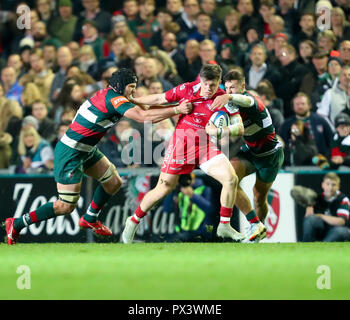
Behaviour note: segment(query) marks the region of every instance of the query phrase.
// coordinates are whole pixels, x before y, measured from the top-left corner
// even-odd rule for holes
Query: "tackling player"
[[[144,110],[145,106],[138,106],[128,100],[136,90],[137,79],[133,72],[127,69],[121,69],[113,74],[106,89],[99,90],[96,94],[82,104],[78,110],[76,115],[65,134],[57,144],[55,149],[54,166],[54,175],[58,192],[58,200],[47,203],[37,209],[18,218],[7,218],[5,222],[8,244],[16,244],[21,229],[31,224],[52,218],[61,215],[68,215],[76,208],[80,195],[83,173],[101,182],[94,193],[91,203],[86,213],[80,218],[79,223],[80,227],[93,229],[95,233],[106,236],[112,235],[111,230],[105,226],[98,220],[98,216],[105,203],[120,189],[122,181],[114,165],[97,149],[96,145],[105,134],[107,130],[113,126],[124,116],[139,122],[151,121],[158,122],[179,113],[188,114],[192,108],[184,103],[177,107],[172,107]]]
[[[179,174],[187,174],[191,172],[197,167],[216,180],[222,185],[220,200],[221,207],[220,212],[220,221],[217,231],[217,236],[223,238],[230,238],[236,241],[244,240],[244,236],[232,228],[230,224],[236,193],[238,178],[229,160],[210,139],[206,132],[213,124],[206,125],[214,112],[209,108],[216,97],[225,93],[219,86],[222,74],[221,66],[216,65],[204,65],[200,72],[200,82],[184,83],[169,91],[135,99],[138,103],[151,104],[164,104],[172,102],[187,102],[193,104],[193,111],[187,115],[181,115],[169,144],[165,155],[158,182],[155,188],[146,194],[133,215],[127,218],[122,237],[123,243],[131,243],[140,221],[154,205],[167,195],[177,186]],[[223,108],[234,120],[228,129],[232,135],[243,134],[243,125],[238,112],[232,113],[230,109]]]
[[[258,219],[264,221],[268,212],[268,203],[267,199],[268,193],[283,163],[284,158],[284,154],[281,142],[277,139],[274,127],[268,110],[259,97],[253,95],[245,90],[245,77],[239,72],[235,71],[231,71],[224,76],[225,89],[227,94],[217,97],[211,106],[212,111],[228,103],[232,106],[238,108],[244,124],[244,135],[245,143],[236,158],[232,158],[231,162],[238,176],[239,182],[246,176],[256,172],[256,182],[253,190],[254,194],[254,201],[256,213],[253,209],[248,197],[239,185],[237,189],[236,205],[246,216],[247,220],[251,222],[256,220],[256,223],[251,223],[249,233],[257,240],[264,238],[266,235],[266,228]]]

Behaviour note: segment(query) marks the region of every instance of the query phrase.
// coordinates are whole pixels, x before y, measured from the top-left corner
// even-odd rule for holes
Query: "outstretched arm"
[[[130,99],[131,102],[137,105],[160,105],[168,103],[168,102],[165,96],[165,93],[162,93],[158,94],[154,94],[146,96],[135,98]]]
[[[192,104],[188,103],[185,99],[179,106],[173,107],[153,107],[148,110],[143,110],[141,107],[137,106],[126,111],[123,115],[127,117],[141,123],[146,122],[151,122],[156,123],[173,116],[179,114],[189,114],[192,110]]]

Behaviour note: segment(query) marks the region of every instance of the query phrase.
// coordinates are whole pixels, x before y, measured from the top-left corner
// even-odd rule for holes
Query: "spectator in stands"
[[[5,169],[9,168],[10,164],[11,164],[12,152],[11,144],[13,140],[12,136],[9,133],[0,131],[0,169]]]
[[[32,115],[37,119],[38,123],[38,132],[42,138],[49,142],[50,144],[56,139],[57,135],[57,127],[55,123],[48,115],[48,110],[46,105],[40,100],[37,100],[33,102],[32,107]]]
[[[299,63],[304,65],[310,69],[311,71],[312,69],[312,57],[317,47],[315,43],[310,40],[304,40],[299,43],[299,57],[297,60]]]
[[[125,51],[127,44],[124,37],[121,36],[117,36],[111,43],[111,50],[109,55],[107,59],[104,60],[111,61],[117,66],[118,66],[121,61],[126,58],[125,53]]]
[[[32,23],[32,35],[34,42],[34,47],[37,48],[43,48],[44,45],[49,43],[54,45],[57,48],[61,46],[62,45],[61,41],[55,38],[50,36],[47,32],[47,28],[44,22],[40,21],[36,21],[38,22]]]
[[[72,13],[72,4],[71,0],[60,0],[58,3],[58,14],[51,19],[48,24],[48,33],[52,36],[58,39],[65,45],[73,40],[76,26],[78,18]]]
[[[200,45],[199,45],[198,41],[194,40],[195,39],[191,39],[186,42],[186,43],[184,51],[184,56],[185,54],[186,61],[185,65],[181,68],[178,69],[180,75],[184,80],[186,82],[190,82],[195,80],[199,73],[202,64],[201,59],[199,55],[199,49]]]
[[[350,65],[350,42],[349,40],[345,40],[343,41],[342,41],[339,47],[339,50],[340,56],[339,56],[342,61],[344,65]]]
[[[349,98],[350,92],[350,66],[344,66],[340,74],[339,78],[339,82],[334,86],[326,91],[322,99],[319,107],[317,113],[327,118],[334,124],[335,117],[341,112],[344,112],[350,114],[350,102]]]
[[[67,108],[64,108],[61,114],[60,120],[58,121],[63,122],[67,121],[71,123],[76,115],[77,113],[77,112],[76,108],[69,107],[65,107]]]
[[[217,57],[218,63],[219,65],[224,67],[226,70],[231,66],[236,64],[236,59],[235,55],[234,48],[232,41],[228,39],[226,39],[221,42],[220,47],[221,45],[219,57]]]
[[[285,108],[285,112],[284,116],[287,117],[292,114],[290,107],[290,102],[293,97],[298,91],[302,80],[308,69],[304,66],[300,64],[296,61],[296,51],[292,45],[287,45],[282,47],[278,53],[278,58],[281,64],[279,71],[281,75],[281,81],[276,90],[277,96],[283,99]]]
[[[19,138],[18,152],[21,157],[21,164],[17,167],[16,172],[23,173],[36,173],[45,172],[49,171],[53,169],[53,163],[54,155],[53,150],[50,144],[41,137],[34,126],[30,125],[25,125],[21,130]]]
[[[72,57],[70,49],[66,46],[63,46],[58,49],[57,54],[57,63],[59,68],[57,72],[55,74],[51,85],[50,94],[50,99],[51,103],[53,103],[57,97],[66,79],[67,71],[72,62]]]
[[[39,15],[39,19],[45,23],[47,25],[50,20],[52,16],[51,0],[37,0],[36,3],[36,9]]]
[[[343,10],[339,7],[334,7],[331,11],[331,28],[335,35],[337,39],[336,43],[336,47],[338,47],[339,43],[344,40],[346,39],[350,39],[350,25],[346,18]]]
[[[152,37],[151,38],[151,46],[156,46],[160,49],[165,49],[162,45],[162,40],[167,32],[166,27],[169,23],[173,21],[173,17],[171,13],[168,9],[164,8],[160,8],[158,11],[156,18],[159,24],[159,29],[153,33]]]
[[[204,39],[208,39],[212,40],[215,44],[217,46],[219,45],[220,41],[219,35],[214,31],[211,28],[212,21],[211,20],[211,16],[208,14],[204,12],[199,12],[196,17],[196,29],[194,32],[190,33],[188,38],[197,40],[199,42],[203,41]]]
[[[133,68],[137,77],[139,84],[142,82],[143,78],[142,69],[143,71],[143,65],[146,60],[146,57],[143,55],[138,56],[140,57],[135,58],[134,63],[134,68]]]
[[[5,93],[5,97],[8,99],[12,99],[18,101],[19,103],[21,102],[20,98],[23,90],[23,86],[19,84],[17,80],[17,76],[16,71],[13,67],[4,67],[1,71],[1,80],[3,88]]]
[[[294,9],[293,4],[294,6],[294,1],[288,0],[278,0],[278,4],[277,15],[281,16],[284,21],[285,25],[285,31],[291,36],[297,33],[298,29],[298,12]]]
[[[259,82],[256,91],[269,111],[274,126],[277,134],[279,133],[281,125],[284,121],[283,111],[284,111],[282,99],[276,97],[273,85],[269,80],[266,79]]]
[[[254,8],[252,0],[238,0],[237,3],[237,10],[240,14],[241,15],[240,22],[240,30],[241,30],[243,34],[247,32],[247,27],[255,26],[259,31],[260,32],[259,36],[263,36],[264,31],[264,27],[262,18],[258,15],[255,15],[254,10]]]
[[[0,98],[4,97],[5,93],[2,85],[0,81]]]
[[[31,68],[28,73],[22,76],[19,81],[22,86],[25,86],[28,82],[32,82],[36,84],[41,92],[42,98],[46,105],[50,105],[49,95],[51,86],[54,76],[54,75],[51,69],[47,69],[45,66],[43,57],[41,49],[36,49],[30,53],[30,62]]]
[[[131,30],[137,38],[141,40],[144,50],[148,51],[151,44],[151,40],[153,33],[157,31],[159,27],[159,22],[155,18],[154,14],[155,10],[155,0],[139,0],[139,12],[137,18],[128,22],[129,26]]]
[[[178,47],[177,39],[175,34],[170,32],[168,32],[163,35],[162,40],[162,47],[163,49],[175,63],[177,71],[180,73],[183,68],[185,67],[186,61],[184,54]]]
[[[182,0],[167,0],[166,3],[166,7],[172,15],[174,21],[179,19],[184,9],[183,7]]]
[[[274,87],[277,86],[280,81],[280,76],[276,69],[271,65],[266,62],[267,56],[265,47],[261,44],[255,44],[252,49],[249,56],[251,64],[246,66],[244,70],[246,81],[248,87],[255,90],[258,86],[258,83],[263,79],[268,79],[272,83]]]
[[[57,131],[58,133],[55,139],[52,143],[52,147],[55,148],[55,147],[58,142],[63,136],[66,132],[68,130],[69,126],[72,123],[69,121],[63,121],[58,125],[58,129]]]
[[[121,60],[117,67],[121,68],[123,67],[126,68],[132,68],[134,64],[135,59],[140,56],[144,54],[144,52],[143,50],[137,41],[130,41],[132,42],[128,42],[126,47],[125,48],[125,59]]]
[[[294,39],[294,45],[298,47],[300,43],[306,40],[309,40],[316,44],[317,38],[316,20],[314,14],[310,12],[307,12],[303,14],[302,15],[299,21],[300,30],[296,35]]]
[[[200,42],[199,47],[199,56],[201,59],[202,65],[207,64],[217,64],[216,59],[217,52],[215,43],[212,41],[208,39],[207,39]]]
[[[163,93],[164,91],[162,85],[162,83],[160,81],[156,80],[152,81],[151,80],[149,87],[149,94],[154,94]]]
[[[333,50],[335,49],[336,42],[337,40],[335,35],[333,31],[331,30],[324,30],[326,31],[319,32],[317,36],[317,44],[319,49],[323,51],[325,51],[329,53]]]
[[[211,19],[211,28],[215,33],[220,34],[222,30],[222,23],[216,13],[216,1],[214,0],[202,0],[200,3],[200,7],[201,11],[202,11],[209,15]]]
[[[265,37],[271,34],[271,31],[269,27],[269,22],[271,18],[275,13],[276,9],[275,11],[274,1],[272,0],[261,0],[260,3],[259,9],[259,13],[261,16],[263,20],[264,30],[264,37]]]
[[[271,35],[274,35],[280,33],[285,33],[285,23],[282,17],[276,14],[271,16],[268,26],[271,32]]]
[[[303,242],[311,242],[316,241],[331,242],[350,241],[350,229],[346,225],[349,221],[349,207],[350,203],[348,197],[340,191],[340,177],[335,173],[331,172],[325,175],[321,184],[323,192],[317,196],[315,204],[306,208],[305,216],[303,226]]]
[[[332,169],[338,169],[339,166],[345,166],[350,167],[350,116],[344,113],[340,113],[335,119],[335,123],[336,133],[333,139],[331,147],[331,152],[330,165]]]
[[[317,85],[323,80],[327,77],[328,53],[324,51],[320,51],[313,54],[312,59],[312,70],[303,77],[299,91],[303,92],[310,97]],[[316,102],[311,101],[312,105],[314,106]]]
[[[85,45],[80,48],[79,59],[79,69],[88,74],[95,79],[99,78],[98,77],[98,65],[96,56],[93,49],[90,45]]]
[[[8,58],[7,62],[7,66],[15,68],[16,76],[17,81],[26,71],[24,68],[23,63],[19,54],[11,54]]]
[[[128,21],[135,19],[137,16],[139,9],[137,0],[124,0],[123,5],[123,11],[122,9],[123,14],[126,18]]]
[[[83,36],[81,39],[80,44],[83,45],[88,45],[92,47],[95,54],[97,60],[99,60],[103,58],[103,48],[105,40],[101,37],[99,36],[97,24],[92,20],[85,20],[82,27],[82,32]]]
[[[85,10],[78,15],[78,19],[76,25],[73,39],[78,42],[82,37],[82,29],[83,25],[86,20],[93,20],[96,24],[98,31],[102,36],[106,35],[110,32],[111,28],[111,14],[101,9],[100,8],[100,4],[99,0],[82,0],[82,4]]]
[[[39,88],[36,84],[32,82],[28,82],[25,86],[21,96],[21,102],[22,106],[23,114],[24,117],[32,114],[32,105],[34,101],[42,99],[42,95]]]
[[[80,47],[78,43],[74,41],[69,41],[71,42],[67,43],[67,46],[70,50],[72,57],[72,65],[79,65],[79,61]]]
[[[304,127],[308,128],[311,138],[315,141],[317,148],[317,152],[327,157],[329,155],[331,143],[334,133],[331,126],[327,120],[323,117],[311,111],[311,103],[309,97],[303,93],[299,92],[295,96],[292,101],[292,103],[294,114],[285,120],[281,127],[280,131],[280,135],[284,142],[285,146],[289,146],[291,137],[291,132],[292,124],[296,122],[296,120],[300,120],[304,122]]]
[[[155,58],[146,58],[142,66],[142,75],[143,81],[142,79],[141,84],[146,86],[148,88],[151,81],[152,80],[158,79],[162,84],[164,91],[167,91],[173,88],[173,86],[170,82],[159,76],[159,67]]]
[[[48,43],[43,46],[42,50],[44,61],[45,66],[47,69],[51,69],[53,72],[57,72],[57,67],[58,69],[57,62],[57,52],[56,47],[52,44]]]
[[[167,81],[174,87],[179,85],[183,83],[183,79],[179,76],[174,62],[165,51],[161,50],[153,50],[150,52],[152,52],[151,56],[155,58],[158,62],[159,76]]]
[[[239,12],[233,9],[232,9],[225,15],[224,22],[223,32],[222,36],[222,40],[223,40],[229,39],[234,45],[236,49],[236,44],[239,39],[241,38],[240,23],[241,16]]]
[[[200,10],[198,0],[184,0],[183,5],[184,3],[184,10],[176,21],[179,25],[181,30],[180,33],[179,38],[182,39],[188,39],[188,36],[196,30],[196,17]]]

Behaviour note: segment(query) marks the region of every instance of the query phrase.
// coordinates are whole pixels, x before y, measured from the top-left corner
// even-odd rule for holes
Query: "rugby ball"
[[[223,128],[229,125],[230,124],[230,120],[229,116],[226,112],[222,111],[215,111],[210,118],[210,121],[218,128]],[[216,137],[219,139],[222,137],[220,136]]]

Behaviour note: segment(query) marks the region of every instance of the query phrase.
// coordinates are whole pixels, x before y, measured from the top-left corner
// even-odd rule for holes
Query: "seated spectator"
[[[294,96],[298,91],[302,80],[308,69],[304,66],[300,64],[296,61],[296,51],[292,45],[287,45],[282,47],[278,54],[278,58],[281,64],[279,71],[281,75],[281,80],[279,84],[276,89],[276,93],[279,98],[283,99],[285,108],[285,112],[284,116],[287,117],[291,115],[292,111],[290,107],[290,102]]]
[[[259,83],[262,79],[266,79],[270,81],[275,88],[280,81],[280,76],[276,68],[275,68],[266,62],[267,58],[266,50],[264,46],[260,44],[255,44],[252,49],[249,56],[251,64],[246,66],[244,70],[246,81],[247,86],[252,89],[257,89]]]
[[[196,17],[196,29],[194,32],[190,33],[188,38],[190,39],[194,39],[200,42],[206,39],[209,39],[213,41],[216,45],[217,46],[219,45],[220,41],[219,35],[211,29],[211,23],[212,25],[211,17],[210,15],[204,12],[199,12]]]
[[[75,66],[79,65],[79,61],[80,47],[78,43],[79,42],[71,41],[67,43],[67,46],[70,50],[72,57],[72,65],[76,65]]]
[[[304,93],[298,92],[292,100],[292,105],[294,114],[285,120],[280,129],[280,135],[284,142],[285,146],[289,146],[291,138],[291,131],[292,125],[296,120],[300,120],[304,122],[304,127],[307,127],[309,129],[310,137],[314,140],[317,147],[317,152],[328,158],[330,152],[330,148],[334,133],[332,128],[328,121],[323,117],[311,111],[311,103],[309,98]]]
[[[348,197],[340,191],[340,177],[335,173],[331,172],[325,175],[321,184],[323,192],[317,196],[315,205],[306,207],[305,216],[303,226],[303,242],[311,242],[316,241],[331,242],[350,241],[350,229],[346,225],[349,220],[349,205],[350,203]]]
[[[10,164],[11,164],[12,152],[11,144],[13,140],[12,136],[9,133],[0,131],[0,169],[5,169],[9,168]]]
[[[225,15],[224,20],[223,32],[221,38],[223,40],[227,39],[231,41],[234,45],[236,49],[236,44],[239,39],[241,38],[240,25],[240,20],[241,16],[239,12],[233,9],[232,9]]]
[[[265,79],[265,80],[260,81],[258,85],[256,90],[258,94],[262,100],[264,104],[268,109],[271,116],[272,122],[276,130],[276,133],[279,133],[281,125],[284,122],[283,109],[284,111],[282,99],[276,97],[275,92],[273,86],[269,80]]]
[[[57,63],[56,58],[57,60],[57,52],[56,47],[52,44],[48,43],[44,45],[42,49],[45,67],[48,69],[50,69],[54,72],[57,72]]]
[[[331,152],[330,165],[332,169],[338,169],[339,166],[346,166],[350,167],[350,116],[341,112],[335,119],[335,123],[336,133],[333,139],[331,147]]]
[[[276,9],[275,11],[274,1],[272,0],[261,0],[260,2],[259,9],[259,13],[261,16],[263,20],[264,32],[264,37],[266,37],[270,35],[271,33],[271,31],[269,27],[269,22],[271,18],[275,13]]]
[[[22,86],[25,86],[28,82],[32,82],[36,84],[41,92],[42,98],[46,105],[50,106],[49,94],[50,92],[51,86],[54,76],[52,70],[45,67],[44,61],[41,49],[36,49],[30,53],[30,62],[31,68],[28,73],[22,76],[19,81]]]
[[[240,21],[240,29],[243,35],[247,32],[247,27],[255,26],[259,32],[259,37],[263,38],[264,27],[262,18],[257,14],[255,14],[254,10],[253,1],[251,0],[239,0],[237,1],[237,5],[236,7],[241,16]]]
[[[95,79],[99,78],[98,77],[98,65],[96,56],[93,49],[90,45],[85,45],[80,48],[79,61],[80,61],[78,66],[81,71],[88,74]]]
[[[135,59],[140,56],[141,56],[145,53],[144,52],[142,48],[137,41],[132,41],[128,43],[124,50],[125,58],[119,62],[118,67],[120,68],[124,67],[125,68],[133,68]]]
[[[50,100],[52,104],[58,96],[59,93],[62,88],[67,76],[67,71],[72,62],[72,56],[70,50],[67,46],[63,46],[58,49],[57,53],[57,57],[58,71],[56,72],[51,85],[50,92]]]
[[[76,26],[78,18],[73,14],[72,9],[72,4],[71,0],[59,0],[58,5],[58,15],[54,16],[50,20],[48,24],[48,32],[51,36],[56,38],[61,41],[62,45],[66,45],[73,40]]]
[[[174,62],[165,51],[159,50],[153,50],[151,56],[155,58],[159,63],[158,62],[159,72],[159,76],[166,80],[167,81],[174,87],[179,85],[183,83],[182,79],[178,74],[175,63]]]
[[[186,82],[190,82],[195,80],[199,73],[202,65],[201,59],[199,55],[199,50],[200,46],[197,40],[191,39],[193,40],[188,40],[185,45],[184,53],[185,59],[186,57],[186,62],[183,68],[178,69],[180,75],[184,80]]]
[[[97,60],[99,60],[103,58],[103,48],[105,40],[101,37],[99,36],[97,24],[92,20],[85,20],[82,27],[82,32],[83,36],[80,40],[80,44],[83,46],[83,45],[87,45],[91,46],[95,54]]]
[[[350,65],[350,40],[345,40],[341,42],[339,48],[339,52],[340,56],[339,57],[345,66],[346,65]]]
[[[102,36],[109,34],[111,27],[111,14],[105,11],[100,8],[100,0],[82,0],[82,4],[85,10],[78,14],[78,19],[75,28],[74,37],[74,41],[79,41],[82,36],[82,29],[83,25],[86,20],[93,20],[96,25],[98,29],[99,34]]]
[[[175,21],[179,24],[180,28],[180,32],[179,39],[186,39],[185,42],[188,38],[188,36],[196,30],[196,24],[195,26],[197,14],[199,13],[200,9],[199,5],[198,0],[184,0],[183,3],[184,9],[179,18]]]
[[[77,111],[77,110],[71,107],[67,107],[65,108],[64,108],[61,114],[61,116],[59,120],[61,122],[67,122],[67,121],[71,123],[76,115]]]
[[[8,58],[7,62],[7,66],[15,68],[16,76],[17,81],[26,71],[24,67],[23,63],[19,54],[11,54]]]
[[[167,235],[162,235],[162,237],[156,237],[151,241],[168,242],[188,242],[199,241],[203,242],[213,241],[215,238],[213,231],[213,227],[216,222],[215,212],[216,208],[214,204],[213,192],[211,187],[204,185],[204,182],[193,174],[185,174],[180,176],[177,188],[168,196],[163,200],[163,211],[169,213],[174,212],[178,214],[177,221],[175,228],[175,233]]]
[[[55,38],[50,36],[47,32],[47,28],[44,22],[40,21],[36,21],[38,22],[32,22],[32,37],[34,41],[34,48],[40,48],[42,49],[45,44],[51,44],[58,48],[62,45],[61,41]]]
[[[57,135],[57,127],[55,123],[52,119],[48,117],[48,110],[46,105],[40,100],[37,100],[33,102],[32,107],[32,113],[33,117],[37,119],[38,123],[38,132],[42,138],[49,142],[50,144],[56,139]]]
[[[19,84],[18,80],[17,82],[17,77],[15,69],[12,67],[4,67],[1,71],[1,80],[3,88],[5,93],[5,97],[8,99],[16,100],[17,102],[21,103],[21,95],[23,90],[23,86]]]
[[[153,33],[157,31],[159,27],[159,22],[155,18],[154,14],[155,8],[155,0],[139,0],[139,12],[135,20],[128,21],[128,24],[131,30],[134,34],[136,38],[140,39],[145,50],[148,51],[151,44],[151,40]]]
[[[158,80],[154,80],[150,82],[149,89],[149,94],[154,94],[163,93],[164,91],[162,85],[162,83]]]
[[[174,62],[176,66],[176,68],[179,74],[183,71],[184,68],[186,68],[185,63],[186,65],[186,59],[183,52],[179,49],[175,33],[167,32],[163,34],[162,39],[162,47],[163,49],[169,56]]]
[[[324,30],[326,31],[319,32],[317,36],[317,45],[319,49],[319,50],[326,51],[329,55],[331,51],[335,49],[336,42],[337,40],[335,35],[333,31],[331,30]]]
[[[37,0],[36,3],[36,9],[39,15],[39,19],[45,23],[47,25],[53,15],[50,0]]]
[[[21,162],[16,169],[16,172],[23,173],[38,173],[51,171],[53,169],[53,165],[54,153],[51,145],[40,136],[35,128],[31,125],[27,125],[22,128],[19,137],[18,152],[21,157]]]
[[[173,21],[173,17],[171,13],[168,9],[164,8],[160,8],[158,11],[156,18],[159,24],[159,29],[153,33],[151,40],[151,46],[156,46],[160,49],[164,50],[165,49],[162,44],[162,40],[164,36],[167,32],[166,27],[169,23]]]
[[[208,39],[207,39],[200,42],[199,47],[199,56],[201,60],[201,66],[205,64],[217,64],[217,57],[216,59],[217,53],[216,46],[214,42]],[[220,67],[223,69],[223,73],[224,75],[227,71],[226,67],[223,65]],[[199,75],[197,75],[197,78],[199,78]]]
[[[285,27],[285,23],[282,17],[276,14],[271,16],[269,22],[268,26],[270,30],[271,34],[271,35],[275,35],[279,33],[286,33]]]
[[[217,57],[218,63],[220,66],[224,66],[226,70],[231,66],[236,64],[236,60],[233,43],[229,39],[225,39],[220,43],[221,48],[219,56]]]
[[[316,43],[317,39],[317,32],[315,15],[311,12],[305,12],[305,13],[301,15],[301,17],[299,21],[300,30],[296,35],[294,38],[294,44],[297,48],[300,44],[300,43],[308,40],[314,43]]]
[[[285,23],[285,28],[286,32],[290,35],[292,35],[296,34],[298,30],[298,26],[297,24],[299,16],[297,11],[295,10],[294,5],[294,1],[286,0],[278,0],[278,8],[276,12],[277,14],[281,16]]]
[[[171,13],[174,20],[179,19],[184,9],[182,4],[182,0],[167,0],[166,2],[166,6],[167,10]]]
[[[304,40],[299,43],[299,48],[298,46],[299,52],[299,57],[297,60],[299,63],[304,65],[310,69],[311,71],[312,69],[312,57],[317,47],[315,43],[310,40]]]
[[[336,48],[343,40],[347,39],[350,39],[350,24],[347,20],[344,13],[343,9],[340,7],[334,7],[331,11],[331,28],[335,35],[337,40],[336,41]]]
[[[31,115],[32,113],[32,105],[34,101],[43,99],[40,90],[36,84],[31,82],[30,82],[25,85],[24,91],[22,93],[21,100],[23,111],[23,116]]]
[[[64,120],[66,121],[62,121],[58,126],[58,130],[57,131],[58,133],[55,139],[51,144],[54,149],[56,145],[60,139],[61,139],[68,129],[70,124],[71,124],[71,121],[70,121]]]
[[[137,0],[126,0],[124,1],[123,2],[123,7],[122,11],[123,15],[128,19],[126,20],[132,20],[136,18],[139,9]]]
[[[302,80],[299,91],[303,92],[310,97],[316,87],[322,80],[326,79],[327,75],[328,53],[324,51],[320,51],[313,54],[312,59],[312,70],[305,75]],[[314,106],[316,102],[311,101],[312,105]]]
[[[324,95],[321,101],[319,108],[317,109],[317,113],[327,118],[334,124],[335,117],[341,112],[344,112],[350,114],[349,96],[350,92],[350,66],[344,66],[340,74],[338,83],[333,87],[327,90]]]
[[[159,71],[159,66],[156,59],[154,58],[146,58],[142,66],[142,76],[143,80],[141,81],[141,85],[143,85],[147,87],[148,88],[151,81],[157,79],[162,82],[162,85],[164,89],[164,91],[168,91],[174,87],[171,83],[160,76],[159,75],[160,69]]]

